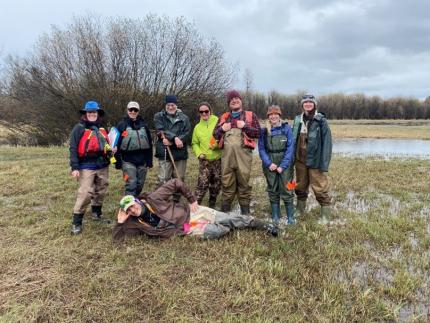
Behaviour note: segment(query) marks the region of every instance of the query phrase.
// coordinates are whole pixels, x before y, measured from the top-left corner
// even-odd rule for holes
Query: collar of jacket
[[[214,123],[218,121],[218,117],[217,117],[214,115],[210,115],[209,119],[206,121],[200,118],[200,119],[199,123],[203,125],[210,124]]]

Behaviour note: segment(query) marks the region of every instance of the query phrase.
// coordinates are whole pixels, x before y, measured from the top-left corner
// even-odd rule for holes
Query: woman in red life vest
[[[103,220],[102,211],[102,205],[108,186],[108,180],[109,158],[110,148],[108,140],[108,136],[105,129],[101,127],[101,118],[104,114],[104,110],[100,108],[97,102],[93,101],[88,101],[80,111],[81,115],[81,120],[74,127],[71,133],[70,142],[70,156],[71,176],[75,178],[79,181],[79,187],[76,202],[73,211],[72,229],[71,233],[75,235],[82,232],[82,221],[87,207],[91,202],[92,214],[92,219],[100,222]]]

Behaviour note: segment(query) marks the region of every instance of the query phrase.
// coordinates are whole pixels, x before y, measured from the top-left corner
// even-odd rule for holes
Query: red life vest
[[[107,154],[107,149],[105,148],[106,144],[109,144],[108,138],[108,134],[104,128],[98,128],[94,127],[91,129],[85,129],[83,134],[79,142],[78,149],[78,156],[80,157],[101,155],[106,156]]]
[[[249,137],[242,129],[242,142],[243,146],[248,148],[255,149],[257,144],[255,139]],[[244,110],[245,116],[245,123],[247,124],[251,124],[252,122],[253,115],[252,111],[248,111]],[[229,112],[225,112],[220,118],[220,123],[218,123],[222,126],[227,120],[231,118],[231,113]],[[224,142],[224,134],[220,139],[218,144],[219,148],[223,148]]]

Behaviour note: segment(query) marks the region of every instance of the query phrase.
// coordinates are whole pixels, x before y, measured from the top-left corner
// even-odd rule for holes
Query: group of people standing
[[[199,162],[199,173],[194,194],[184,184],[188,155],[187,139],[191,131],[190,119],[179,109],[176,95],[166,95],[164,109],[154,115],[156,133],[155,154],[159,162],[157,190],[150,194],[141,194],[148,169],[153,166],[153,141],[147,124],[140,115],[140,108],[137,102],[128,102],[125,118],[115,126],[120,136],[112,149],[107,134],[100,121],[105,111],[94,101],[87,102],[81,112],[81,119],[72,131],[70,143],[70,163],[73,177],[77,177],[80,184],[73,213],[72,234],[82,233],[82,220],[87,206],[91,204],[92,220],[103,221],[102,206],[108,183],[108,167],[110,158],[116,158],[115,168],[122,169],[125,185],[125,197],[121,200],[117,223],[114,230],[114,238],[126,235],[143,234],[167,237],[177,233],[197,234],[207,238],[219,237],[232,229],[249,227],[264,229],[275,235],[279,224],[295,224],[295,211],[304,213],[310,186],[321,206],[321,222],[327,222],[330,217],[330,207],[329,182],[327,174],[330,161],[332,144],[330,130],[324,115],[317,111],[317,101],[313,95],[305,95],[301,101],[302,113],[295,118],[292,127],[282,120],[282,109],[275,105],[268,107],[266,124],[263,128],[254,112],[243,109],[241,94],[234,90],[227,92],[228,111],[218,117],[213,114],[211,105],[205,101],[197,106],[200,119],[192,133],[191,147]],[[271,206],[272,224],[266,224],[251,216],[250,207],[252,188],[250,184],[253,150],[258,147]],[[240,215],[228,215],[236,197],[240,207]],[[207,191],[209,191],[208,208],[200,206]],[[181,208],[179,200],[182,194],[189,204]],[[221,195],[220,211],[214,210],[220,191]],[[281,199],[285,203],[286,217],[281,216]],[[294,206],[294,192],[298,203]]]

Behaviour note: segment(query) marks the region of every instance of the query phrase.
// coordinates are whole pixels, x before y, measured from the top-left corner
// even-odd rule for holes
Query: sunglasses
[[[302,100],[309,99],[315,99],[315,96],[313,95],[306,95],[302,97]]]
[[[202,114],[206,114],[210,113],[210,110],[199,110],[199,113]]]
[[[131,108],[127,110],[130,112],[137,112],[135,113],[139,112],[139,110],[135,108]]]

